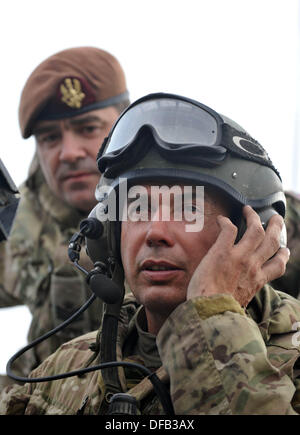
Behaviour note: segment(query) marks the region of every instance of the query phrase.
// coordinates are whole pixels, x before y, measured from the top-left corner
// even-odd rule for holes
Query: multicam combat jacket
[[[211,297],[200,297],[187,301],[176,308],[159,331],[156,340],[162,367],[157,373],[164,382],[168,382],[175,414],[298,414],[300,410],[299,354],[300,348],[299,334],[296,330],[300,323],[300,302],[284,293],[274,291],[270,286],[265,286],[255,297],[245,312],[230,295],[219,295]],[[97,371],[79,377],[75,376],[60,380],[9,387],[1,393],[0,414],[106,414],[108,407],[106,401],[106,389],[101,372]],[[32,373],[31,377],[42,377],[75,370],[88,365],[94,350],[99,347],[95,344],[97,333],[93,332],[65,344]],[[163,414],[163,409],[147,378],[140,380],[136,371],[120,369],[123,391],[130,389],[131,394],[136,397],[141,414]],[[126,338],[131,337],[132,349],[139,349],[133,342],[139,340],[139,331],[133,333],[132,321],[136,307],[127,295],[120,315],[118,335],[118,353],[120,360],[143,362],[142,354],[122,355]]]
[[[91,294],[85,282],[84,276],[76,270],[69,260],[67,249],[70,238],[79,229],[79,223],[84,217],[77,211],[68,207],[52,195],[44,180],[39,168],[34,162],[32,172],[26,183],[20,188],[21,198],[9,241],[0,244],[0,307],[7,307],[17,305],[27,305],[32,315],[32,321],[27,340],[31,341],[52,329],[66,319],[84,303]],[[63,331],[50,338],[35,348],[33,353],[27,352],[19,363],[18,375],[23,375],[28,373],[63,343],[82,334],[97,328],[102,317],[100,300],[93,303],[89,309],[75,322]],[[82,248],[80,263],[86,267],[91,269],[91,263]],[[3,376],[0,383],[4,382]]]

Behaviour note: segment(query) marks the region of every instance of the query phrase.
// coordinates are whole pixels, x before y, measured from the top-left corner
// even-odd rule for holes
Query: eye
[[[95,126],[84,126],[82,130],[87,133],[93,133],[95,131],[97,127]]]
[[[102,130],[102,127],[98,124],[86,124],[79,127],[78,126],[77,133],[82,135],[88,138],[92,138],[97,137],[101,134]]]
[[[190,220],[191,218],[195,219],[197,215],[198,216],[202,216],[204,212],[203,207],[200,206],[196,204],[191,203],[184,203],[183,206],[183,214],[185,218],[186,219]]]
[[[130,203],[132,204],[129,204],[128,209],[128,216],[130,217],[134,215],[134,213],[140,213],[141,208],[139,204],[137,207],[134,203]]]
[[[128,219],[132,221],[146,221],[150,220],[151,216],[151,211],[149,207],[145,204],[141,204],[136,201],[134,201],[128,205],[127,212]]]
[[[191,212],[196,212],[198,209],[196,205],[192,204],[184,204],[184,209]]]
[[[60,138],[60,133],[48,133],[50,134],[45,134],[37,137],[37,141],[39,145],[44,146],[42,147],[50,148],[56,145]]]

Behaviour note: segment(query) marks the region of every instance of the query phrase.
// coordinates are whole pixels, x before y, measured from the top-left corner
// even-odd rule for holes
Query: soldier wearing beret
[[[67,256],[68,242],[81,221],[95,205],[95,188],[100,176],[96,166],[96,156],[100,145],[118,116],[129,103],[124,72],[117,59],[106,51],[92,47],[79,47],[65,50],[55,54],[45,60],[32,72],[22,91],[19,109],[19,121],[23,139],[34,135],[36,142],[36,151],[27,179],[20,189],[21,200],[9,242],[1,245],[0,262],[0,307],[27,305],[32,315],[32,321],[28,337],[30,342],[59,324],[67,318],[87,300],[90,293],[83,276],[75,271]],[[20,363],[19,374],[26,374],[65,341],[97,327],[101,318],[101,302],[93,305],[75,322],[63,331],[26,354]],[[82,262],[87,265],[91,262],[83,251]],[[2,384],[8,380],[2,377]]]

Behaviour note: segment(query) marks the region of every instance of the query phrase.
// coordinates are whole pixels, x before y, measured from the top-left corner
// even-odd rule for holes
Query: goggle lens
[[[130,108],[118,121],[109,139],[107,148],[104,154],[114,153],[131,143],[142,126],[148,125],[154,128],[156,132],[163,141],[175,146],[178,145],[191,144],[203,146],[211,146],[216,144],[218,135],[218,124],[216,118],[210,113],[204,109],[186,101],[170,98],[158,98],[144,101]]]

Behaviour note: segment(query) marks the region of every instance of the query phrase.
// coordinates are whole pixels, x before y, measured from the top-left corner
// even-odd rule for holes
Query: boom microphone
[[[93,293],[107,304],[114,304],[122,300],[123,296],[123,293],[119,286],[107,276],[101,273],[95,273],[90,276],[88,283]]]

